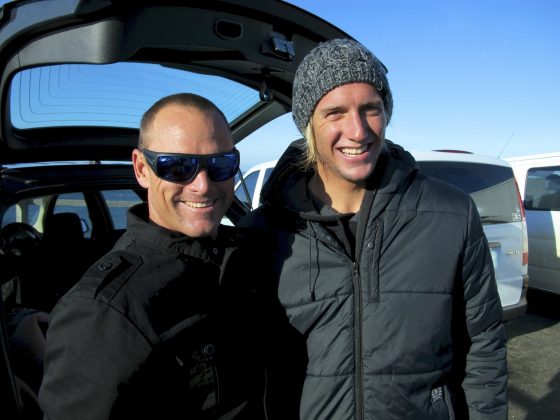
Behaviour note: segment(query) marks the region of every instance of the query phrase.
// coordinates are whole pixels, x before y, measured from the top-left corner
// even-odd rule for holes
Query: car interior
[[[138,142],[138,123],[143,112],[158,99],[172,93],[191,91],[207,97],[223,110],[237,143],[270,121],[290,111],[292,79],[301,58],[320,41],[350,36],[331,24],[291,4],[274,0],[238,0],[208,1],[146,0],[134,2],[118,0],[70,0],[49,2],[18,0],[5,4],[0,11],[0,251],[2,299],[0,303],[0,387],[5,412],[12,418],[42,418],[36,400],[41,377],[48,315],[58,298],[76,282],[87,268],[112,246],[126,226],[122,224],[127,207],[144,199],[129,164],[131,152]],[[246,213],[247,209],[237,198],[226,216],[234,223]],[[122,190],[130,194],[123,198],[119,194]]]
[[[68,291],[94,262],[107,252],[124,232],[124,228],[115,228],[112,222],[102,227],[103,221],[110,220],[107,214],[92,215],[104,207],[92,205],[88,208],[88,220],[95,220],[95,224],[89,225],[78,213],[70,211],[54,212],[58,195],[49,195],[48,206],[41,223],[35,224],[42,227],[41,232],[31,224],[19,221],[6,223],[0,231],[0,259],[3,269],[0,275],[4,311],[9,350],[16,387],[24,408],[27,418],[40,418],[41,414],[38,408],[36,400],[43,373],[43,361],[46,344],[46,334],[49,314],[60,297]],[[138,201],[130,201],[131,205],[143,200],[143,191],[139,190]],[[89,190],[85,196],[94,197],[99,195]]]

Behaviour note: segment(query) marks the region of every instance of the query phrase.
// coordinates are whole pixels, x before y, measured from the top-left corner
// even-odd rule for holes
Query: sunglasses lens
[[[208,174],[211,180],[217,182],[224,181],[236,175],[239,165],[238,155],[234,153],[227,153],[227,154],[212,157],[207,160],[207,166]]]
[[[159,177],[171,182],[187,182],[193,179],[198,169],[198,160],[196,157],[176,156],[167,156],[163,155],[158,157],[157,164],[157,172]]]
[[[144,149],[143,152],[148,163],[157,176],[169,182],[182,183],[187,183],[193,180],[201,167],[206,168],[209,178],[216,183],[234,177],[239,167],[239,152],[236,150],[224,154],[208,155],[199,155],[165,154],[159,153]]]

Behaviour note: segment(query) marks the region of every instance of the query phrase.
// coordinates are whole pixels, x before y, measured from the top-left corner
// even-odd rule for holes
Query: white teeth
[[[201,208],[210,207],[213,203],[212,201],[200,202],[194,202],[186,201],[185,204],[190,207],[195,208]]]
[[[369,146],[365,145],[359,148],[344,148],[340,151],[346,155],[352,155],[350,156],[358,155],[364,152],[369,148],[367,147]]]

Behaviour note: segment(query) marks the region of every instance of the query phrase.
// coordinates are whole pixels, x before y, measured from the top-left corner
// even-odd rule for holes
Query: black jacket
[[[354,258],[334,233],[340,215],[319,213],[308,195],[306,184],[310,174],[297,169],[303,153],[301,143],[296,143],[282,157],[265,187],[262,197],[264,204],[242,223],[274,230],[276,237],[276,270],[280,276],[278,295],[292,324],[306,339],[309,360],[301,404],[301,419],[321,419],[447,419],[452,418],[507,419],[507,398],[506,342],[502,322],[502,311],[495,281],[491,257],[475,205],[467,194],[450,185],[421,175],[412,156],[400,147],[388,142],[369,184],[359,214]]]
[[[188,238],[148,222],[146,205],[140,205],[130,211],[127,231],[110,252],[91,267],[79,283],[62,298],[51,315],[47,338],[45,374],[39,398],[45,417],[54,420],[147,418],[180,419],[253,419],[268,418],[264,410],[278,410],[272,406],[265,407],[266,385],[270,375],[264,366],[272,359],[267,332],[273,329],[281,336],[284,326],[274,312],[275,306],[263,286],[263,270],[258,267],[266,262],[266,254],[260,241],[257,248],[249,233],[222,225],[217,240]],[[266,403],[273,397],[267,394]]]

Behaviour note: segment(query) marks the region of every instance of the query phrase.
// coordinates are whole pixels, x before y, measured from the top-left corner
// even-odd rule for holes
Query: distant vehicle
[[[507,158],[513,169],[519,185],[524,204],[527,220],[528,237],[530,253],[529,263],[530,287],[553,293],[560,294],[560,152],[556,153],[538,154]]]
[[[527,229],[523,207],[512,169],[507,161],[466,152],[446,151],[433,151],[423,152],[412,152],[418,163],[422,172],[450,183],[469,193],[477,206],[488,241],[494,265],[500,297],[504,311],[504,319],[508,320],[525,313],[527,305],[526,295],[528,284],[528,250]],[[260,205],[260,192],[278,160],[271,160],[251,167],[244,175],[247,191],[244,190],[242,182],[238,181],[235,187],[235,194],[242,202],[254,209]]]

